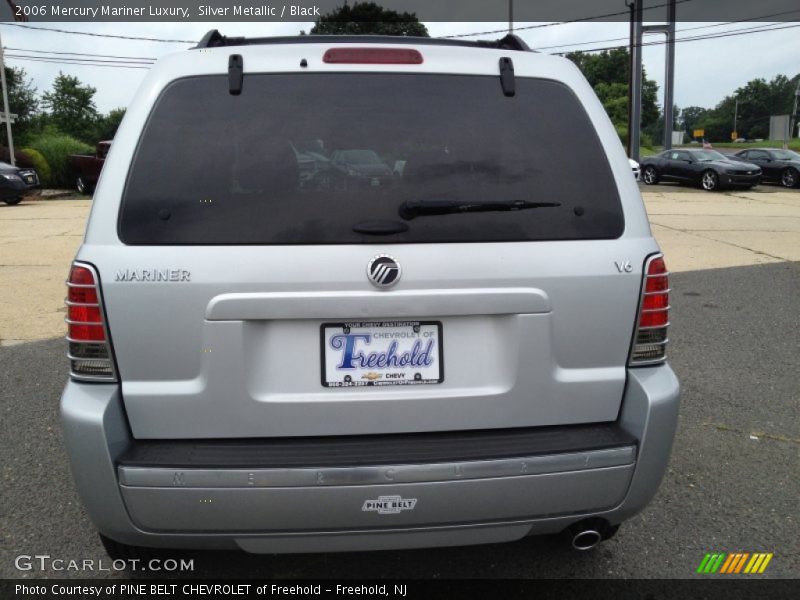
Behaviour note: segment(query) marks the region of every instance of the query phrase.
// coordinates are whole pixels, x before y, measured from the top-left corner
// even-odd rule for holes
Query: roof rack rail
[[[231,38],[223,35],[216,28],[207,32],[194,48],[206,48],[230,46],[244,45],[246,42],[246,38],[240,37]]]
[[[508,33],[505,37],[490,43],[492,44],[496,44],[496,46],[491,46],[500,49],[504,49],[520,51],[532,51],[525,41],[515,34]],[[480,44],[483,42],[479,41],[476,43]]]
[[[520,38],[512,33],[498,40],[483,40],[471,41],[458,39],[415,37],[371,35],[310,35],[252,38],[240,37],[229,37],[222,35],[218,30],[214,29],[206,33],[195,48],[201,49],[208,48],[251,45],[318,43],[370,43],[427,45],[472,47],[521,51],[532,51],[528,45]]]

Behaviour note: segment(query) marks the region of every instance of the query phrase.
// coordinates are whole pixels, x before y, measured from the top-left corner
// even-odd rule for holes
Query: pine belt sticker
[[[394,496],[380,496],[374,500],[366,500],[362,507],[362,511],[367,512],[376,512],[379,514],[398,514],[403,511],[408,510],[413,510],[417,502],[416,498],[405,499],[400,496],[396,495]]]

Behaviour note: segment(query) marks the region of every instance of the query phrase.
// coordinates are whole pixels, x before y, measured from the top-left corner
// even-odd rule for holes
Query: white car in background
[[[631,167],[634,177],[637,182],[640,181],[640,164],[632,159],[629,159],[629,163]]]

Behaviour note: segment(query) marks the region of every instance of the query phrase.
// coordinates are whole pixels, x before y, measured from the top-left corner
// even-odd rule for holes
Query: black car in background
[[[732,159],[758,165],[762,171],[762,180],[776,182],[787,188],[800,187],[800,154],[790,150],[763,148],[752,148],[738,152],[731,156]]]
[[[10,164],[4,162],[0,162],[0,199],[9,205],[14,205],[20,203],[25,196],[35,195],[40,193],[40,182],[37,174],[35,170],[30,168],[18,168]]]
[[[354,185],[364,184],[372,186],[382,186],[394,180],[393,171],[379,156],[375,151],[367,149],[349,149],[345,150],[335,150],[330,156],[330,165],[338,175],[334,182],[334,187],[341,190],[345,190]]]
[[[761,170],[757,165],[733,160],[714,150],[704,149],[681,149],[665,151],[659,154],[645,158],[641,162],[642,180],[650,186],[661,181],[669,181],[697,185],[708,191],[713,191],[725,187],[740,187],[749,188],[759,184],[761,177]]]

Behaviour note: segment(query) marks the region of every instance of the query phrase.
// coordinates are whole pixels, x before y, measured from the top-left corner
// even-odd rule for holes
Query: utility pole
[[[675,54],[676,12],[676,4],[675,0],[670,0],[668,7],[667,25],[665,31],[667,42],[665,63],[665,88],[664,121],[665,125],[664,140],[664,147],[667,151],[672,148],[672,133],[674,126],[674,118],[673,114],[674,104],[674,76]]]
[[[738,119],[738,96],[735,100],[735,107],[734,122],[733,133],[738,137],[737,121]],[[734,141],[736,140],[731,140]]]
[[[631,140],[630,158],[638,162],[640,161],[640,139],[641,117],[642,89],[642,8],[643,0],[635,0],[634,5],[634,22],[633,26],[634,36],[634,42],[632,46],[632,68],[631,113],[629,125],[629,133]]]
[[[508,33],[512,35],[514,30],[513,19],[513,0],[509,0],[508,5]]]
[[[667,39],[665,63],[664,122],[664,148],[668,150],[672,145],[675,45],[676,0],[669,0],[668,9],[667,24],[642,26],[642,0],[637,0],[635,13],[633,55],[633,109],[629,128],[632,132],[632,148],[630,157],[639,162],[640,154],[641,104],[642,96],[642,42],[644,33],[664,33]]]
[[[636,0],[629,2],[625,1],[630,11],[629,24],[630,22],[629,35],[629,73],[628,84],[629,82],[627,111],[628,115],[627,142],[626,147],[628,157],[632,156],[632,124],[633,96],[632,92],[633,88],[633,80],[634,62],[633,58],[634,42],[634,30],[635,10]]]
[[[11,123],[11,116],[9,107],[7,85],[5,74],[5,68],[2,41],[0,38],[0,85],[2,86],[3,106],[10,159],[11,164],[15,166],[15,159]]]
[[[800,80],[798,80],[798,84],[795,93],[794,103],[791,115],[790,114],[789,133],[790,140],[794,135],[794,129],[796,122],[796,116],[798,104],[798,99],[800,99]],[[798,135],[800,138],[800,133]]]

